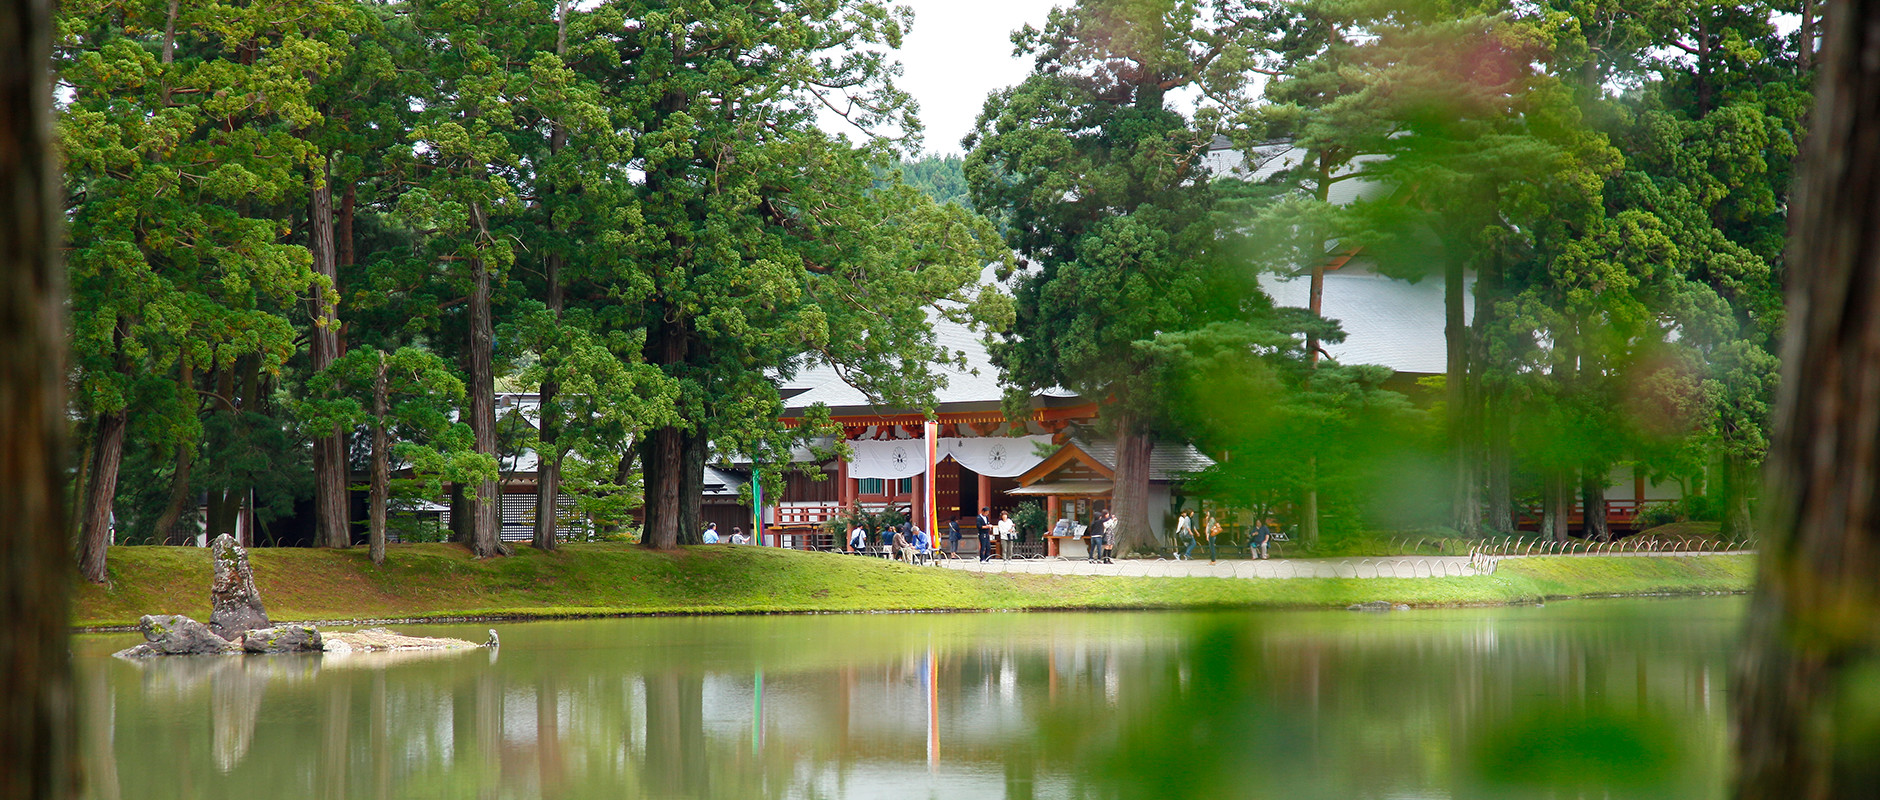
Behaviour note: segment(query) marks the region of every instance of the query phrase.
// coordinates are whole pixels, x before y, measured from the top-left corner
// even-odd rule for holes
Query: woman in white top
[[[1000,540],[1000,551],[1003,558],[1008,561],[1011,550],[1016,537],[1016,527],[1008,511],[1003,511],[995,529]]]

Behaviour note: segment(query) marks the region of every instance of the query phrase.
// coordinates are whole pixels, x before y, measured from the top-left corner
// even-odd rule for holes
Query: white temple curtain
[[[938,454],[941,458],[950,456],[964,467],[976,473],[993,477],[1008,478],[1019,476],[1038,464],[1055,448],[1050,446],[1052,437],[1047,434],[1012,437],[943,438],[938,441]]]
[[[1014,437],[941,438],[937,440],[937,459],[951,457],[966,468],[978,474],[1003,478],[1017,477],[1040,463],[1046,456],[1040,454],[1040,444],[1050,450],[1050,434]],[[923,442],[917,439],[859,440],[848,442],[855,453],[847,471],[850,478],[902,479],[922,474],[926,469]]]

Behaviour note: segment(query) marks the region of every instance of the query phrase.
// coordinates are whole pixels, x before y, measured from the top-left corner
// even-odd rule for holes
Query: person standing
[[[1088,560],[1092,563],[1098,563],[1102,560],[1105,539],[1104,534],[1107,518],[1107,512],[1099,511],[1094,516],[1086,532],[1085,538],[1088,551]]]
[[[1196,540],[1192,510],[1184,509],[1178,517],[1176,528],[1176,544],[1182,548],[1176,555],[1176,560],[1191,560],[1191,555]]]
[[[859,519],[855,524],[854,528],[850,532],[848,542],[848,550],[852,553],[861,553],[865,545],[867,532],[863,523]]]
[[[708,523],[702,535],[702,542],[705,544],[718,544],[720,541],[716,523]]]
[[[978,528],[977,532],[979,551],[979,561],[983,563],[989,561],[991,557],[992,530],[989,515],[989,506],[982,506],[977,517]]]
[[[961,532],[959,524],[960,518],[956,513],[948,524],[948,551],[955,556],[957,555]]]
[[[1003,559],[1009,563],[1011,550],[1015,544],[1016,536],[1016,527],[1009,511],[1002,511],[1000,520],[996,528],[1000,544],[1000,552]]]
[[[1213,512],[1209,512],[1204,518],[1204,527],[1203,532],[1207,542],[1210,559],[1210,564],[1217,563],[1217,557],[1216,540],[1222,530],[1221,523],[1215,517]]]
[[[1108,564],[1113,563],[1113,554],[1117,544],[1117,538],[1120,521],[1112,511],[1105,511],[1103,563]]]
[[[752,541],[752,537],[744,533],[740,527],[734,527],[730,539],[730,543],[734,545],[749,545]]]

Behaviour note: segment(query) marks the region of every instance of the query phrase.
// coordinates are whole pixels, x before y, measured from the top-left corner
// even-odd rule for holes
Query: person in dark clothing
[[[1085,534],[1085,538],[1089,554],[1087,559],[1092,563],[1100,563],[1104,560],[1105,536],[1106,524],[1108,517],[1108,511],[1099,511],[1094,516]]]
[[[979,561],[984,562],[991,560],[992,551],[991,522],[989,516],[990,507],[982,507],[977,517],[978,529]]]
[[[958,548],[961,535],[961,530],[959,525],[960,519],[957,514],[949,521],[947,538],[949,544],[948,551],[957,556]]]

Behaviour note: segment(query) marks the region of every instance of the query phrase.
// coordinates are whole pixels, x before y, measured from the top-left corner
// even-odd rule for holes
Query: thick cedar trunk
[[[1469,332],[1464,316],[1464,297],[1465,260],[1450,246],[1445,268],[1445,334],[1447,359],[1446,386],[1449,443],[1453,460],[1453,494],[1451,504],[1451,525],[1462,534],[1471,537],[1480,535],[1481,494],[1477,476],[1477,456],[1473,433],[1474,418],[1471,392]]]
[[[94,439],[85,507],[85,518],[80,539],[79,562],[81,575],[89,582],[103,584],[106,580],[106,553],[111,543],[111,520],[126,428],[126,415],[122,411],[98,416],[94,424]]]
[[[1834,3],[1818,64],[1817,100],[1794,203],[1787,264],[1807,266],[1791,270],[1783,364],[1764,499],[1764,537],[1745,650],[1734,696],[1739,798],[1829,798],[1870,796],[1880,783],[1874,728],[1873,674],[1880,665],[1880,597],[1873,578],[1880,570],[1880,360],[1880,224],[1880,91],[1880,0],[1844,0]]]
[[[1545,479],[1543,520],[1540,534],[1562,544],[1570,540],[1569,531],[1572,502],[1571,484],[1574,478],[1570,470],[1550,470]]]
[[[1582,470],[1581,481],[1581,494],[1583,506],[1583,537],[1590,541],[1611,541],[1611,534],[1606,513],[1606,500],[1605,471],[1589,468]]]
[[[1116,465],[1112,497],[1118,524],[1115,546],[1119,555],[1132,552],[1149,553],[1160,548],[1160,544],[1149,524],[1148,494],[1149,484],[1149,464],[1153,443],[1151,439],[1138,431],[1134,419],[1120,414],[1116,424]]]
[[[311,369],[316,373],[325,370],[340,356],[339,327],[335,306],[338,282],[330,176],[324,168],[313,179],[309,212],[309,247],[315,275],[324,279],[313,284],[310,291],[309,308],[312,324],[309,336],[310,342]],[[350,545],[351,537],[348,529],[347,494],[348,465],[345,436],[337,427],[314,437],[313,445],[315,541],[316,546],[342,548]]]
[[[485,259],[477,258],[473,262],[474,285],[469,302],[470,328],[469,377],[470,421],[474,442],[474,451],[495,457],[497,452],[493,363],[493,329],[491,276]],[[500,538],[500,501],[496,479],[492,477],[478,482],[470,502],[472,511],[472,523],[468,532],[470,549],[479,558],[497,555]]]
[[[389,467],[390,445],[386,427],[389,408],[386,356],[380,351],[373,386],[373,415],[368,536],[369,556],[374,564],[383,564],[385,560],[390,471]]]
[[[697,544],[702,542],[702,508],[703,474],[708,441],[702,429],[682,433],[681,470],[679,478],[680,492],[678,510],[678,522],[680,542],[684,544]]]
[[[699,496],[686,499],[684,472],[687,430],[679,425],[671,425],[646,432],[639,449],[645,494],[645,524],[641,544],[652,549],[670,549],[681,542],[685,506],[693,507],[691,518],[696,519]],[[665,321],[664,306],[655,308],[656,321],[642,350],[647,361],[671,372],[683,366],[689,355],[692,336],[686,321]]]
[[[641,440],[640,455],[644,493],[644,525],[641,542],[644,546],[655,549],[669,549],[677,546],[680,540],[679,517],[684,431],[676,426],[668,426],[649,431]]]
[[[74,702],[68,640],[70,555],[64,527],[63,434],[68,422],[62,390],[65,384],[65,303],[59,261],[58,163],[51,146],[49,59],[50,2],[9,3],[0,18],[0,47],[12,55],[0,69],[0,488],[0,621],[0,699],[0,800],[52,799],[76,796],[78,785]]]

